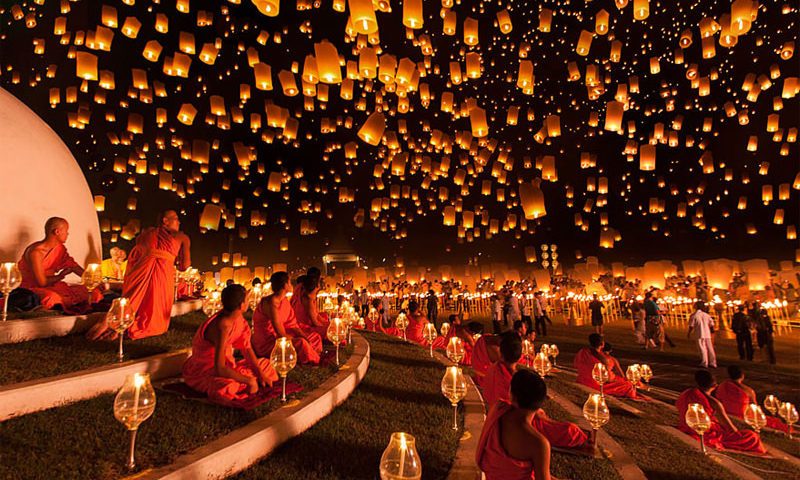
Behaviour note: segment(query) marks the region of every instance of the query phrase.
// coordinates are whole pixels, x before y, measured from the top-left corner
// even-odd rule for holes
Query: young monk
[[[45,222],[45,238],[30,245],[25,249],[18,265],[22,278],[20,287],[33,291],[40,299],[42,306],[46,309],[61,308],[65,313],[76,314],[86,313],[91,310],[91,304],[102,300],[102,294],[97,288],[89,293],[84,285],[71,285],[62,281],[66,276],[73,273],[79,276],[83,275],[84,269],[68,254],[65,244],[69,235],[69,224],[64,218],[52,217]]]
[[[162,334],[168,330],[175,295],[176,261],[180,270],[185,270],[191,266],[190,248],[190,238],[180,230],[180,220],[175,210],[167,210],[160,214],[157,227],[145,229],[136,239],[136,244],[130,253],[123,285],[123,296],[129,299],[129,304],[136,312],[135,320],[126,333],[132,339],[139,339]],[[95,339],[112,334],[104,319],[90,329],[87,337]]]
[[[303,330],[317,333],[322,339],[326,338],[329,321],[319,313],[317,303],[317,294],[319,290],[319,277],[308,274],[300,277],[299,285],[295,287],[290,303],[298,322]]]
[[[609,381],[603,385],[603,392],[609,395],[637,399],[639,396],[633,384],[627,380],[618,361],[612,356],[602,351],[605,343],[602,335],[595,333],[588,336],[590,346],[582,349],[578,352],[574,360],[574,365],[578,373],[577,382],[598,390],[600,389],[600,384],[593,379],[592,372],[595,364],[600,363],[606,366],[609,373]]]
[[[532,426],[532,421],[546,396],[546,385],[538,375],[528,370],[522,370],[515,373],[511,380],[510,393],[511,403],[501,401],[493,405],[488,412],[481,434],[476,452],[476,461],[488,480],[550,480],[550,445],[547,439]]]
[[[522,355],[521,339],[514,333],[508,332],[501,335],[502,339],[500,344],[501,360],[493,364],[486,376],[484,383],[483,394],[487,407],[491,406],[500,401],[510,402],[509,391],[512,377],[516,371],[524,370],[517,365]],[[532,420],[532,426],[546,437],[552,446],[560,448],[585,450],[592,451],[594,447],[587,434],[575,424],[570,422],[560,422],[549,419],[543,409],[539,408]]]
[[[221,294],[222,310],[212,316],[198,329],[192,344],[192,354],[183,366],[183,375],[185,383],[190,387],[207,395],[210,401],[229,407],[252,408],[266,400],[265,396],[258,393],[264,389],[269,389],[279,377],[267,358],[257,358],[250,344],[251,333],[249,325],[242,315],[249,305],[245,289],[241,285],[235,284],[226,287]],[[244,360],[236,361],[233,354],[235,349],[242,353]]]
[[[424,339],[424,331],[425,327],[429,322],[428,320],[419,308],[419,304],[414,300],[409,302],[408,307],[409,312],[407,316],[408,324],[405,334],[407,340],[423,346],[428,346],[428,342]]]
[[[461,316],[452,313],[449,317],[449,322],[451,326],[447,336],[437,338],[434,342],[433,348],[445,350],[452,337],[457,337],[461,339],[464,347],[465,353],[464,357],[459,364],[469,366],[472,364],[472,354],[476,341],[474,336],[482,331],[477,331],[480,324],[474,321],[468,325],[464,326]]]
[[[698,370],[695,374],[696,387],[690,388],[682,392],[676,402],[679,420],[679,429],[695,438],[699,438],[695,432],[686,424],[685,415],[690,404],[695,403],[702,405],[711,420],[711,427],[704,435],[704,443],[710,447],[720,449],[729,449],[762,454],[766,453],[766,448],[762,445],[759,435],[751,430],[740,430],[732,423],[720,401],[713,397],[712,393],[717,386],[713,375],[707,370]]]
[[[289,275],[285,272],[276,272],[271,276],[270,281],[273,293],[261,300],[253,315],[254,337],[253,341],[255,353],[261,357],[269,357],[278,338],[283,337],[290,339],[297,353],[298,363],[318,365],[322,348],[322,339],[316,332],[306,331],[298,324],[294,313],[286,296],[289,289]]]
[[[735,416],[743,419],[745,411],[751,403],[758,405],[758,401],[755,391],[744,383],[745,374],[739,366],[732,365],[727,368],[729,379],[721,383],[714,392],[714,397],[721,402],[727,414]],[[767,423],[767,427],[788,432],[788,426],[777,418],[766,414]]]
[[[484,387],[483,383],[490,368],[493,364],[501,359],[500,346],[502,335],[484,334],[476,342],[471,355],[472,366],[474,373],[473,378],[479,386]]]

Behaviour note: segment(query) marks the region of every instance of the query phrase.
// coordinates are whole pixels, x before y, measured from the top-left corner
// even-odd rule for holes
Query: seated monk
[[[84,269],[68,254],[65,244],[69,234],[69,224],[64,218],[52,217],[45,222],[45,238],[30,245],[25,249],[18,265],[22,278],[20,287],[33,291],[40,299],[42,306],[46,309],[53,309],[57,307],[69,314],[82,314],[91,311],[91,304],[102,300],[102,294],[98,288],[89,293],[84,285],[73,285],[65,283],[63,279],[70,274],[83,275]]]
[[[536,337],[536,331],[528,331],[526,322],[519,320],[514,322],[513,329],[521,339],[529,341],[533,348]],[[527,367],[532,367],[532,362],[533,358],[529,359],[523,356],[518,363]]]
[[[707,446],[719,449],[728,449],[761,454],[767,453],[758,434],[751,430],[738,430],[727,415],[721,402],[711,395],[717,385],[711,372],[704,370],[698,370],[695,374],[696,387],[690,388],[682,392],[676,402],[676,407],[678,411],[679,429],[696,439],[700,438],[686,423],[685,416],[690,404],[697,403],[702,405],[711,420],[711,427],[704,435],[704,441]]]
[[[176,261],[180,270],[188,269],[191,264],[189,237],[180,231],[180,222],[177,212],[173,210],[166,210],[159,216],[158,226],[143,230],[137,238],[135,246],[131,251],[121,293],[129,300],[129,304],[136,312],[136,318],[126,334],[132,339],[139,339],[162,334],[168,330],[175,295]],[[89,338],[96,339],[109,333],[105,318],[91,329],[87,335]]]
[[[330,322],[320,314],[318,310],[317,295],[319,288],[319,277],[307,274],[300,277],[298,283],[293,292],[290,303],[298,322],[305,331],[310,331],[315,332],[323,339],[327,338],[327,330]]]
[[[465,353],[464,357],[459,364],[469,366],[472,364],[472,353],[476,343],[475,334],[482,334],[482,325],[478,322],[472,322],[465,326],[460,315],[456,314],[451,314],[448,319],[451,326],[447,336],[443,337],[438,337],[433,344],[433,348],[445,350],[452,337],[457,337],[461,339],[464,347]]]
[[[419,308],[419,304],[415,300],[411,300],[408,305],[409,314],[407,315],[408,323],[405,334],[407,340],[418,344],[422,346],[428,346],[428,343],[424,336],[424,331],[425,327],[429,322],[428,320]]]
[[[735,416],[739,418],[744,418],[745,411],[751,403],[758,405],[757,397],[754,390],[743,383],[745,375],[743,371],[739,366],[732,365],[727,368],[729,379],[721,383],[714,392],[714,397],[721,402],[727,414]],[[788,432],[788,426],[778,418],[766,414],[767,426],[774,429]]]
[[[246,408],[252,408],[266,400],[263,395],[259,395],[260,389],[268,389],[279,377],[267,358],[257,358],[250,342],[251,334],[249,325],[242,315],[249,305],[245,289],[241,285],[235,284],[226,287],[221,294],[222,310],[207,319],[198,330],[192,342],[192,354],[184,364],[182,372],[185,383],[190,387],[207,395],[210,401],[224,406]],[[236,361],[233,354],[235,348],[244,356],[244,360]]]
[[[109,252],[110,258],[103,260],[101,266],[102,276],[110,282],[120,282],[124,279],[125,273],[127,267],[126,252],[122,249],[118,247],[111,247]]]
[[[580,350],[575,357],[574,365],[577,370],[577,382],[595,389],[600,390],[600,384],[593,379],[592,372],[595,364],[600,363],[605,365],[609,373],[609,381],[603,385],[603,392],[609,395],[637,399],[639,396],[633,384],[627,380],[618,361],[613,357],[603,351],[604,340],[602,335],[593,332],[589,337],[590,346]]]
[[[287,272],[276,272],[271,276],[270,280],[273,293],[261,300],[254,313],[253,317],[254,337],[253,341],[256,354],[261,357],[269,357],[279,337],[286,337],[291,341],[297,353],[298,363],[315,365],[319,363],[322,350],[322,339],[319,334],[303,329],[298,323],[286,295],[289,289],[289,278]]]
[[[502,339],[500,344],[501,360],[495,362],[489,370],[484,381],[483,394],[487,407],[491,407],[498,402],[510,402],[509,394],[512,377],[518,369],[518,363],[522,355],[522,347],[520,338],[514,332],[507,332],[501,335]],[[572,449],[593,450],[594,446],[589,440],[589,436],[575,424],[570,422],[562,422],[551,420],[540,407],[532,419],[532,426],[543,435],[544,435],[553,447]]]
[[[484,423],[476,452],[476,462],[484,473],[486,480],[550,480],[550,445],[547,439],[532,426],[532,421],[546,397],[546,384],[536,373],[526,370],[522,370],[515,373],[511,380],[510,392],[511,404],[501,400],[490,408]]]
[[[500,347],[501,335],[485,334],[476,340],[472,351],[471,360],[474,373],[473,378],[478,385],[482,387],[485,378],[491,366],[501,358],[500,351]]]

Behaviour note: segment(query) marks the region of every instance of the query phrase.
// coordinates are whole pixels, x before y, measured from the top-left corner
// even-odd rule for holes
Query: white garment
[[[544,307],[540,298],[534,298],[534,316],[538,318],[544,316]]]
[[[702,338],[697,340],[698,347],[700,351],[701,355],[701,366],[705,368],[711,367],[712,368],[717,368],[716,357],[713,342],[711,338]]]
[[[701,310],[698,310],[690,317],[689,326],[692,330],[692,335],[695,340],[706,339],[711,339],[712,337],[711,332],[715,324],[713,318],[708,314]]]
[[[509,300],[509,322],[513,322],[520,319],[520,312],[518,300],[516,296],[512,295]]]

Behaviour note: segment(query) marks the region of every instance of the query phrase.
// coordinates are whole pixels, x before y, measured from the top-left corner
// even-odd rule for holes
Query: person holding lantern
[[[180,218],[175,210],[166,210],[159,215],[157,227],[147,228],[137,237],[135,246],[131,251],[123,284],[122,293],[136,313],[136,318],[126,334],[132,339],[140,339],[165,333],[168,329],[175,297],[176,267],[182,271],[191,266],[190,245],[190,238],[180,230]],[[107,322],[103,319],[90,329],[87,335],[90,339],[97,339],[115,333],[108,329]]]
[[[226,286],[221,295],[222,310],[208,318],[197,331],[192,343],[192,354],[185,363],[182,370],[184,381],[188,386],[207,395],[210,401],[224,406],[251,409],[270,399],[266,393],[278,377],[268,358],[257,358],[251,344],[251,333],[249,325],[242,314],[250,306],[245,288],[237,284]],[[244,359],[237,362],[234,357],[234,348],[243,354]]]
[[[270,278],[273,293],[263,298],[258,305],[253,315],[253,342],[254,350],[259,357],[269,357],[279,337],[285,337],[289,338],[297,353],[298,363],[315,365],[319,363],[322,350],[322,338],[318,333],[306,330],[298,323],[294,312],[286,296],[289,289],[289,275],[283,271],[274,273]]]
[[[522,344],[520,339],[514,332],[508,332],[502,335],[500,346],[501,359],[493,364],[489,370],[482,385],[484,398],[488,407],[490,407],[499,401],[510,402],[510,388],[512,377],[516,371],[523,369],[517,365],[522,356]],[[589,435],[572,422],[559,422],[550,419],[540,407],[532,419],[532,426],[547,438],[551,445],[558,448],[577,449],[593,451],[594,445],[589,442]]]
[[[476,462],[488,480],[527,479],[550,480],[550,461],[551,455],[550,444],[546,437],[533,427],[532,423],[546,397],[547,392],[545,383],[536,373],[526,370],[520,370],[513,375],[510,382],[510,402],[500,401],[491,406],[482,429],[476,452]]]
[[[739,366],[732,365],[727,367],[729,379],[722,382],[713,393],[714,397],[721,402],[727,414],[735,416],[739,418],[744,418],[745,412],[750,404],[759,405],[755,391],[744,383],[745,374]],[[766,418],[767,422],[766,426],[781,431],[788,432],[788,428],[786,424],[775,417],[767,415]]]
[[[70,285],[62,280],[70,274],[82,275],[84,270],[68,253],[65,244],[69,235],[69,223],[64,218],[52,217],[47,220],[44,227],[45,238],[26,247],[18,264],[22,279],[20,287],[31,290],[40,298],[41,304],[45,309],[61,308],[65,313],[76,314],[88,313],[92,309],[91,304],[102,300],[102,293],[98,288],[89,292],[85,285]]]
[[[618,361],[612,356],[604,352],[605,341],[602,335],[594,333],[589,335],[589,346],[582,349],[575,355],[574,364],[578,374],[577,382],[595,389],[600,390],[600,384],[593,379],[592,371],[596,363],[602,363],[608,371],[609,379],[603,386],[603,392],[609,395],[636,399],[640,397],[634,385],[627,379]]]
[[[707,446],[722,450],[728,449],[761,454],[765,454],[766,450],[761,442],[759,434],[751,430],[739,430],[729,418],[722,403],[712,395],[717,387],[715,380],[711,372],[704,369],[695,372],[696,387],[690,388],[682,392],[676,402],[676,408],[678,409],[679,429],[694,438],[698,438],[697,434],[686,422],[685,418],[689,405],[696,403],[701,405],[711,420],[711,426],[704,434],[703,440]]]

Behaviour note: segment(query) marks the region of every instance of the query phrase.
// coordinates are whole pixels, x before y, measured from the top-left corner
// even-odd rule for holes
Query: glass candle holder
[[[391,435],[389,444],[383,453],[380,462],[379,472],[381,480],[420,480],[422,472],[422,466],[415,445],[415,439],[413,436],[403,432],[396,432]]]
[[[297,365],[297,353],[291,341],[285,337],[278,338],[270,356],[270,362],[282,380],[282,402],[286,402],[286,379],[289,372]]]
[[[149,374],[136,373],[127,376],[125,382],[117,394],[114,401],[114,417],[130,431],[130,447],[127,468],[131,470],[135,469],[135,447],[136,433],[141,423],[148,419],[153,414],[156,403],[156,394],[151,384]]]
[[[703,439],[703,435],[711,428],[711,420],[709,416],[702,405],[697,403],[693,403],[688,406],[685,416],[685,423],[700,436],[701,450],[705,455],[707,452]]]
[[[454,408],[454,417],[453,430],[458,430],[457,415],[458,403],[466,396],[467,390],[467,385],[466,380],[461,369],[456,366],[447,367],[447,369],[441,381],[441,389],[442,393],[451,403]]]

